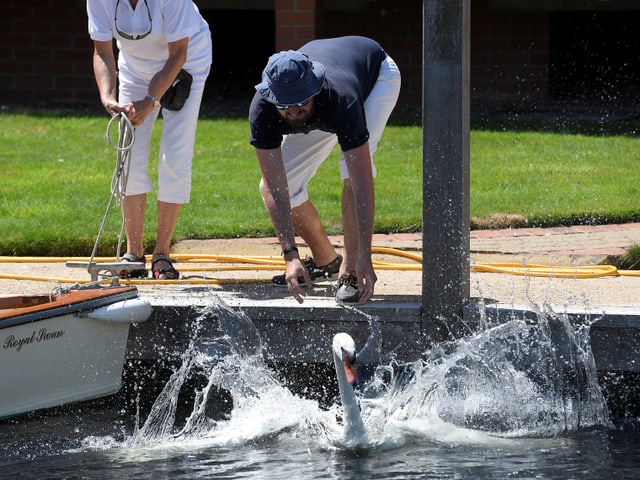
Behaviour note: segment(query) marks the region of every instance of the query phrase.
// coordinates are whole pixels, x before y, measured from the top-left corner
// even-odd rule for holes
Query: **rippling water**
[[[489,327],[480,333],[427,352],[418,363],[399,365],[392,361],[379,366],[360,393],[360,407],[367,431],[367,442],[358,448],[348,448],[342,427],[340,406],[336,399],[325,404],[293,392],[263,361],[258,341],[238,344],[230,337],[192,345],[164,386],[146,406],[136,391],[135,379],[113,397],[0,421],[0,474],[1,478],[92,479],[206,478],[251,479],[419,479],[578,479],[640,478],[640,436],[634,431],[622,431],[612,424],[595,376],[595,367],[587,342],[587,325],[575,332],[563,319],[551,318],[534,325],[519,321]],[[233,408],[219,412],[221,390]],[[187,380],[196,369],[204,380],[195,386]]]

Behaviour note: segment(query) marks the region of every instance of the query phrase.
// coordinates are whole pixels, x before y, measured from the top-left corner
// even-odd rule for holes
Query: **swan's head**
[[[333,343],[332,347],[334,360],[337,369],[341,366],[347,381],[353,387],[357,386],[358,382],[358,377],[356,371],[356,349],[355,342],[349,334],[343,332],[335,335],[333,339]]]

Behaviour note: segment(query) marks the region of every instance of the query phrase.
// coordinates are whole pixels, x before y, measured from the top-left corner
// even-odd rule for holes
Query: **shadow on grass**
[[[562,107],[531,111],[523,110],[489,111],[485,109],[472,109],[470,125],[471,130],[493,131],[538,132],[566,134],[576,134],[594,136],[609,136],[620,135],[637,136],[640,131],[640,114],[633,110],[611,107],[590,106]],[[46,105],[2,105],[2,111],[43,117],[90,116],[106,117],[106,114],[99,103],[78,102],[59,102]],[[200,115],[201,119],[247,119],[251,96],[228,98],[218,95],[210,95],[203,100]],[[414,127],[423,125],[422,105],[398,105],[389,119],[389,125]]]

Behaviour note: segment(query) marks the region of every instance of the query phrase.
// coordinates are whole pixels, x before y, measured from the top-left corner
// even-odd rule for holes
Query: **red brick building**
[[[555,106],[613,108],[632,107],[637,104],[640,75],[639,37],[634,33],[640,19],[640,2],[629,0],[472,0],[471,5],[470,65],[472,112],[502,110],[542,110]],[[297,47],[311,38],[358,34],[370,36],[378,40],[396,60],[403,74],[403,84],[398,108],[420,109],[422,93],[422,31],[423,2],[416,0],[195,0],[213,30],[214,62],[205,93],[205,102],[213,105],[221,100],[245,102],[251,95],[269,55],[276,51]],[[36,2],[5,0],[0,29],[0,104],[20,105],[97,106],[98,97],[91,69],[92,45],[87,33],[85,0],[40,0]]]

